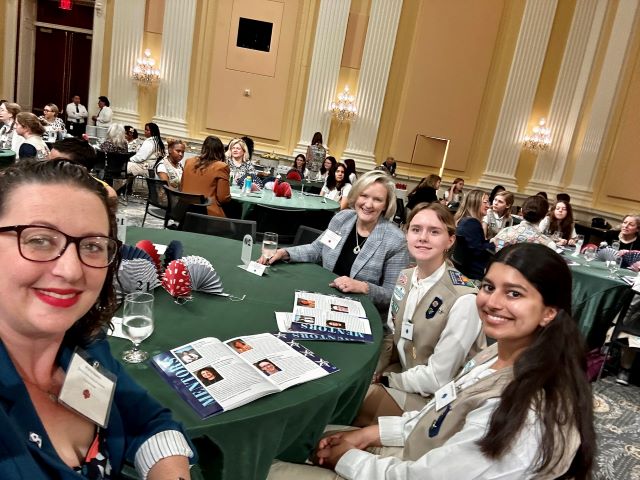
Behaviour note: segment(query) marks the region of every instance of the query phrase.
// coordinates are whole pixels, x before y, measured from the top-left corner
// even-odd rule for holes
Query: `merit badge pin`
[[[457,271],[453,270],[449,270],[449,275],[453,284],[456,285],[461,285],[473,287],[474,285],[472,281],[467,277],[461,273]]]
[[[443,303],[442,299],[438,297],[435,297],[433,301],[431,303],[425,315],[427,319],[429,319],[433,318]]]
[[[408,279],[406,274],[405,273],[401,273],[398,279],[398,284],[404,286],[406,286],[408,282]]]
[[[404,298],[405,292],[405,288],[401,286],[397,285],[396,285],[394,289],[394,297],[399,301],[400,301]]]
[[[399,305],[393,300],[391,302],[391,309],[392,315],[396,315],[399,309]]]

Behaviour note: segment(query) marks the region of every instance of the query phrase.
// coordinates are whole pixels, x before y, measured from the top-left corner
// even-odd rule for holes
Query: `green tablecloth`
[[[603,343],[606,332],[616,315],[625,303],[630,301],[632,294],[630,287],[622,280],[608,278],[609,272],[604,262],[593,260],[588,267],[587,263],[583,256],[574,257],[568,250],[565,254],[566,258],[580,265],[570,266],[573,279],[572,299],[573,315],[579,323],[579,327],[591,348],[600,347]],[[619,270],[619,275],[635,275],[635,273],[627,270]]]
[[[265,478],[273,458],[302,462],[314,446],[327,423],[349,424],[361,402],[375,366],[382,334],[382,323],[376,309],[366,296],[357,296],[365,307],[376,341],[372,344],[354,344],[323,342],[304,342],[307,347],[340,368],[340,372],[258,400],[242,407],[202,421],[183,400],[146,364],[126,367],[128,372],[159,401],[173,411],[175,418],[183,423],[197,446],[200,458],[199,465],[204,477],[240,480]],[[274,311],[291,311],[295,288],[324,293],[337,293],[327,285],[336,276],[315,264],[278,264],[267,276],[259,277],[245,272],[237,267],[240,262],[241,243],[232,240],[168,230],[144,229],[133,227],[127,229],[127,243],[134,244],[142,238],[165,244],[176,238],[183,243],[185,255],[200,255],[209,259],[221,276],[225,292],[239,297],[246,295],[245,300],[236,302],[220,297],[195,292],[194,300],[180,306],[162,289],[155,290],[155,332],[143,344],[144,349],[154,354],[205,336],[227,339],[237,335],[277,331]],[[110,341],[115,356],[130,345],[124,340],[115,338]],[[254,259],[259,256],[259,246],[255,246]]]
[[[234,186],[231,190],[233,200],[246,204],[257,204],[272,208],[283,210],[320,210],[335,211],[339,209],[339,204],[338,202],[314,195],[301,195],[300,192],[293,192],[292,198],[279,197],[275,197],[272,190],[265,189],[260,192],[244,195],[241,193],[241,189]]]

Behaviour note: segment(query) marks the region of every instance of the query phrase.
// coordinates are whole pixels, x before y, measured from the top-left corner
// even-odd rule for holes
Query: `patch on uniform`
[[[395,316],[397,313],[399,309],[399,305],[393,300],[391,302],[391,311],[393,316]]]
[[[443,303],[443,301],[440,297],[435,297],[433,301],[431,303],[426,313],[426,318],[429,319],[433,318]]]
[[[401,286],[397,285],[396,285],[394,289],[394,298],[395,298],[399,301],[400,301],[404,298],[405,294],[405,288]]]
[[[406,274],[405,273],[401,273],[398,279],[398,284],[404,286],[406,286],[408,282],[408,278]]]
[[[470,287],[475,287],[474,282],[457,270],[448,270],[449,275],[454,286],[455,285],[462,285]]]

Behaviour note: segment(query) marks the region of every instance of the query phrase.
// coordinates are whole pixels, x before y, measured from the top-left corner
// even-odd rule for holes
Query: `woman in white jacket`
[[[165,156],[165,147],[161,137],[159,127],[154,123],[147,123],[145,126],[145,139],[137,152],[130,159],[127,168],[127,173],[138,176],[148,176],[148,169],[154,168],[156,162]]]

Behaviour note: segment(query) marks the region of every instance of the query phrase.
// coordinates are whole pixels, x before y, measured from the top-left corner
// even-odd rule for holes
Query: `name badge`
[[[414,324],[407,322],[403,322],[402,324],[401,333],[401,337],[404,339],[408,340],[412,340]]]
[[[436,407],[436,412],[452,403],[457,397],[455,382],[451,381],[436,391],[435,395]]]
[[[264,274],[266,267],[266,265],[260,264],[254,261],[250,261],[248,265],[240,265],[239,268],[243,269],[250,273],[254,274],[258,276],[262,276]]]
[[[321,236],[320,241],[322,244],[332,249],[333,250],[341,240],[341,236],[338,234],[330,230],[326,230],[324,234]]]
[[[100,426],[106,429],[116,385],[116,378],[114,374],[101,368],[97,362],[92,365],[75,351],[69,365],[59,397],[59,401],[67,407]]]

